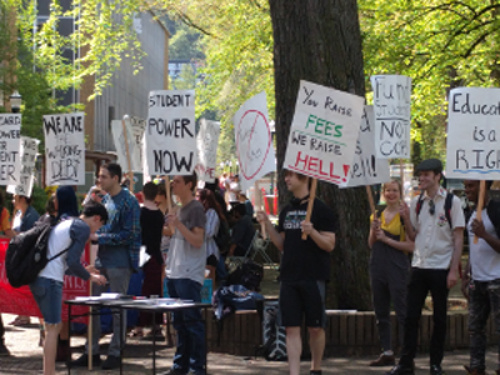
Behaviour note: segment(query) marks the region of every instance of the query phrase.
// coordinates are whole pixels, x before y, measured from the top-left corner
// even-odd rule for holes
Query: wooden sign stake
[[[310,221],[311,216],[315,198],[317,187],[317,179],[313,177],[312,181],[310,194],[305,221]],[[302,240],[306,240],[307,238],[307,234],[303,232],[302,236]]]

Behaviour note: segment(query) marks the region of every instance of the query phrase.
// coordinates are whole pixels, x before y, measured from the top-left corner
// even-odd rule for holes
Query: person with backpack
[[[335,232],[337,228],[337,218],[333,211],[319,199],[314,199],[312,212],[310,221],[305,221],[309,199],[311,178],[295,172],[286,171],[285,180],[288,189],[293,195],[292,200],[280,211],[278,230],[274,227],[266,213],[262,211],[257,213],[257,220],[266,225],[266,230],[272,241],[283,254],[281,263],[279,303],[282,321],[282,325],[286,327],[286,336],[289,371],[290,375],[299,375],[302,348],[301,327],[305,315],[305,323],[308,329],[311,354],[311,362],[310,375],[321,375],[321,364],[325,346],[325,332],[326,316],[325,305],[326,283],[330,276],[330,254],[335,246]],[[303,234],[307,234],[307,240],[302,239]]]
[[[391,301],[397,316],[399,331],[399,340],[401,347],[403,343],[404,322],[406,313],[406,286],[410,268],[410,260],[408,256],[414,249],[414,243],[406,238],[404,224],[400,216],[399,210],[402,197],[402,186],[398,180],[392,180],[382,185],[382,194],[387,204],[385,208],[376,213],[376,217],[371,217],[371,227],[368,242],[371,249],[370,266],[370,275],[373,303],[382,349],[382,354],[375,360],[370,362],[370,366],[387,366],[396,364],[392,347],[390,310],[391,312]]]
[[[437,159],[428,159],[421,162],[416,169],[419,175],[420,188],[423,192],[420,196],[413,199],[409,209],[402,201],[400,212],[404,221],[406,234],[411,241],[415,241],[410,277],[407,293],[407,307],[404,331],[404,342],[400,361],[386,375],[414,375],[414,359],[417,347],[419,323],[426,297],[430,290],[433,304],[433,330],[430,345],[430,375],[444,375],[441,365],[444,354],[444,347],[446,335],[447,303],[449,289],[457,283],[459,276],[459,267],[463,244],[463,236],[465,221],[460,199],[455,196],[450,197],[445,189],[440,186],[440,181],[443,175],[443,167],[441,161]],[[452,202],[448,208],[446,202]]]
[[[485,375],[485,356],[487,343],[485,329],[489,315],[494,320],[497,332],[500,328],[500,202],[490,199],[489,192],[492,182],[487,180],[484,201],[484,207],[481,214],[481,220],[476,219],[477,211],[474,210],[468,222],[467,227],[469,238],[469,257],[462,282],[462,288],[469,301],[470,362],[468,366],[464,366],[468,374],[475,375]],[[470,203],[478,204],[480,181],[465,180],[464,185],[466,195]],[[500,363],[496,370],[496,374],[500,374]],[[476,235],[478,239],[477,243],[473,240]]]
[[[105,207],[95,202],[90,202],[84,207],[82,215],[78,218],[74,218],[62,221],[53,228],[50,234],[47,255],[50,260],[38,275],[35,281],[30,284],[30,289],[44,319],[46,336],[45,336],[43,369],[44,375],[56,375],[55,362],[59,331],[61,327],[62,305],[62,294],[64,278],[64,274],[68,273],[100,285],[106,284],[106,278],[96,272],[91,273],[80,264],[80,259],[90,235],[100,228],[107,220],[108,216]]]

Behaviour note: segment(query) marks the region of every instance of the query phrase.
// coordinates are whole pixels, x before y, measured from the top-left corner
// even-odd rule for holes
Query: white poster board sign
[[[207,120],[203,118],[200,121],[200,127],[196,137],[197,155],[197,163],[195,168],[199,181],[203,181],[212,183],[215,182],[215,173],[218,142],[220,134],[220,122]]]
[[[233,120],[235,131],[235,139],[240,171],[240,183],[242,191],[249,189],[259,179],[266,174],[276,170],[274,149],[272,141],[272,137],[271,128],[268,119],[267,101],[265,92],[261,92],[245,102],[236,113]]]
[[[447,143],[446,174],[447,178],[486,180],[500,180],[500,88],[466,88],[462,87],[451,90],[449,97]]]
[[[45,137],[46,178],[46,185],[85,185],[85,172],[84,113],[73,113],[71,114],[56,114],[43,116],[43,125]]]
[[[351,187],[384,183],[390,180],[390,171],[388,159],[381,159],[376,157],[374,120],[374,107],[368,105],[364,107],[363,115],[361,120],[359,137],[358,137],[354,159],[351,165],[348,182],[341,186],[346,187]]]
[[[0,185],[4,186],[11,184],[17,184],[19,180],[19,166],[18,162],[19,156],[20,138],[21,118],[21,114],[0,114]]]
[[[410,158],[410,140],[411,116],[410,112],[411,100],[411,78],[406,76],[396,75],[375,75],[370,78],[373,90],[373,95],[375,118],[375,144],[378,158]]]
[[[365,98],[323,86],[305,81],[301,81],[293,121],[291,127],[283,168],[338,185],[347,182],[350,170],[350,165],[353,159],[360,128],[360,123],[363,112]]]
[[[149,115],[145,129],[146,155],[150,175],[190,175],[194,170],[196,159],[195,120],[195,90],[179,90],[173,91],[163,90],[150,92],[149,99]]]
[[[17,184],[8,186],[7,191],[8,193],[30,197],[31,195],[35,178],[35,169],[37,156],[38,152],[39,140],[31,137],[21,136],[19,152],[19,156],[16,168],[20,171],[19,180]]]
[[[117,161],[120,165],[123,173],[134,172],[141,172],[142,170],[140,156],[141,152],[137,145],[136,139],[133,132],[130,118],[123,120],[111,120],[111,128],[114,142],[117,154]],[[123,122],[125,125],[126,133],[126,137],[128,145],[128,149],[130,156],[130,169],[127,154],[127,147],[125,141],[124,127]]]

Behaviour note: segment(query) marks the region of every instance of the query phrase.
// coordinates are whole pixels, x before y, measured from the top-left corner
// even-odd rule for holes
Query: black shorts
[[[218,261],[215,255],[213,254],[212,254],[207,258],[206,262],[206,266],[207,265],[211,266],[216,267],[218,263]]]
[[[302,326],[304,314],[306,327],[320,327],[325,328],[326,323],[325,292],[325,281],[282,281],[280,288],[280,311],[283,326],[290,327]]]

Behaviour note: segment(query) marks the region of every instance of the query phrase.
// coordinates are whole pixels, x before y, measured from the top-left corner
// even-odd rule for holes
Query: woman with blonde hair
[[[370,275],[373,298],[373,303],[383,353],[375,360],[371,362],[369,366],[390,366],[395,364],[395,357],[392,347],[390,312],[392,301],[398,320],[399,343],[401,347],[403,343],[404,322],[406,314],[406,292],[407,280],[410,269],[410,260],[408,254],[414,251],[414,243],[405,237],[405,225],[400,216],[400,207],[403,203],[402,188],[399,180],[391,180],[383,185],[382,193],[387,205],[377,213],[375,218],[371,216],[371,227],[368,242],[371,249],[370,268]]]

